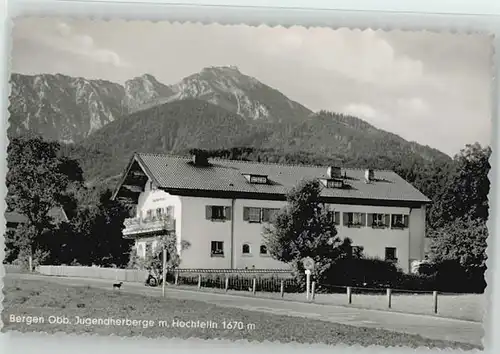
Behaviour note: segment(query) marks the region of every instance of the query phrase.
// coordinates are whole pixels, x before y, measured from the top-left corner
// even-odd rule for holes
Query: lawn
[[[41,280],[15,279],[4,277],[4,307],[2,318],[5,325],[3,330],[32,331],[79,333],[94,333],[104,335],[164,337],[215,339],[215,338],[289,342],[358,345],[408,346],[413,348],[421,346],[444,348],[449,347],[467,349],[480,348],[472,345],[427,339],[420,336],[405,334],[370,328],[363,328],[295,317],[275,315],[230,308],[220,307],[202,302],[173,299],[164,300],[160,298],[110,291],[83,286],[66,286]],[[73,324],[76,317],[90,319],[122,319],[137,322],[129,325],[117,324],[111,325],[103,323],[83,324]],[[190,328],[172,326],[176,319],[178,324],[195,322],[197,325]],[[49,323],[49,319],[66,319],[71,323]],[[28,318],[42,318],[44,323],[27,323]],[[12,314],[19,319],[24,316],[24,322],[11,322]],[[224,328],[224,323],[231,323],[233,328]],[[163,327],[159,321],[166,321]],[[205,329],[199,323],[206,323]]]

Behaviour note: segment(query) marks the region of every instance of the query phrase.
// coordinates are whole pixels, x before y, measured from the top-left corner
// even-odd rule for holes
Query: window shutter
[[[370,214],[372,213],[368,214],[368,226],[371,226],[373,224],[373,220],[374,214]]]
[[[231,207],[224,207],[224,218],[227,220],[231,220]]]
[[[385,226],[390,226],[390,215],[388,214],[386,214],[384,215],[385,219]]]
[[[403,221],[404,227],[408,227],[409,225],[409,216],[407,215],[403,215]]]
[[[212,218],[212,207],[207,205],[206,208],[206,218],[207,220],[211,220]]]
[[[243,210],[243,220],[245,221],[249,221],[249,209],[248,207],[244,207]]]
[[[362,226],[366,226],[366,218],[367,214],[366,213],[362,213],[361,216],[361,224]]]
[[[343,215],[343,222],[344,226],[347,226],[349,222],[349,220],[348,213],[344,212]]]
[[[263,208],[261,211],[261,218],[263,222],[269,222],[270,220],[270,210],[266,208]]]
[[[340,223],[340,212],[334,212],[334,224],[339,225]]]

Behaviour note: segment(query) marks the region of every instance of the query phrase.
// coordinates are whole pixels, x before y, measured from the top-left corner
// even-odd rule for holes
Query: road
[[[166,287],[166,297],[189,300],[200,301],[224,307],[237,308],[253,311],[315,319],[330,322],[355,326],[384,329],[396,332],[422,335],[422,337],[481,345],[484,332],[482,323],[462,320],[422,315],[408,314],[376,310],[372,310],[331,305],[324,305],[245,296],[231,295],[220,293],[213,293],[175,288],[172,284]],[[7,274],[6,277],[21,279],[41,279],[69,286],[84,286],[88,285],[97,288],[111,290],[111,280],[69,277],[60,277],[25,274]],[[129,293],[140,294],[148,296],[161,296],[161,288],[150,288],[138,283],[125,283],[121,291]]]

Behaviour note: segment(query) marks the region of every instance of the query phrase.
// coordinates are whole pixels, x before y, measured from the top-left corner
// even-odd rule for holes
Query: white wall
[[[396,256],[398,259],[398,266],[405,271],[409,270],[410,235],[409,228],[403,229],[393,229],[389,228],[377,229],[367,226],[358,228],[344,226],[341,215],[340,225],[337,225],[338,236],[342,238],[349,237],[352,241],[352,246],[363,246],[365,255],[373,257],[385,258],[385,247],[396,247]],[[340,205],[330,205],[334,210],[342,212],[377,213],[386,214],[401,214],[410,215],[410,208],[371,206]]]
[[[145,187],[145,191],[140,194],[137,207],[137,217],[141,216],[146,217],[147,210],[151,209],[155,214],[157,208],[163,208],[165,209],[170,206],[174,207],[174,215],[176,226],[176,233],[178,248],[180,248],[180,242],[182,238],[182,228],[180,227],[182,220],[182,209],[181,198],[178,196],[172,195],[164,191],[156,189],[157,190],[151,190],[149,180]],[[145,258],[146,250],[146,242],[152,242],[153,248],[156,247],[158,238],[149,238],[141,238],[136,241],[136,247],[142,246],[142,252],[137,254]]]
[[[181,253],[181,268],[211,268],[215,269],[236,268],[276,269],[287,269],[287,265],[268,256],[259,255],[260,247],[263,242],[262,232],[264,223],[252,223],[243,220],[243,207],[282,208],[286,202],[278,201],[252,200],[237,200],[214,198],[183,197],[174,196],[160,190],[152,191],[147,188],[139,198],[138,210],[154,209],[171,205],[175,208],[176,225],[178,241],[183,240],[190,242],[190,247]],[[329,204],[330,208],[336,211],[340,211],[340,224],[336,226],[339,238],[348,237],[352,240],[353,246],[363,246],[365,255],[385,259],[385,247],[395,247],[399,266],[405,271],[409,270],[411,260],[422,259],[425,233],[425,208],[415,209],[396,207],[368,206]],[[395,214],[409,215],[409,227],[404,229],[393,229],[389,228],[377,229],[367,226],[358,228],[343,226],[343,212]],[[206,220],[206,205],[218,205],[232,208],[231,220],[221,221]],[[211,241],[222,241],[224,245],[224,257],[211,257]],[[244,255],[241,250],[244,243],[250,244],[250,255]],[[143,254],[145,254],[145,240],[141,239],[136,244],[143,243]]]
[[[289,269],[288,265],[272,258],[268,255],[260,255],[260,245],[264,243],[262,233],[265,223],[252,223],[243,220],[243,207],[274,208],[281,209],[285,204],[285,202],[277,201],[249,200],[242,200],[240,199],[235,201],[235,211],[234,220],[235,238],[234,236],[235,245],[233,252],[235,262],[234,264],[235,268],[243,268],[248,267],[250,270],[254,265],[256,269]],[[242,246],[246,243],[250,245],[250,255],[242,254]]]
[[[420,260],[424,259],[425,241],[425,233],[426,211],[426,207],[424,206],[420,208],[415,208],[411,209],[410,216],[410,221],[409,225],[410,227],[410,262],[413,260]]]
[[[201,268],[224,269],[231,268],[231,221],[216,221],[206,220],[206,205],[215,205],[228,207],[232,207],[232,201],[228,199],[189,197],[181,197],[183,215],[181,226],[183,240],[187,241],[191,244],[189,248],[181,252],[181,268]],[[224,257],[211,257],[211,241],[222,241],[224,244]]]

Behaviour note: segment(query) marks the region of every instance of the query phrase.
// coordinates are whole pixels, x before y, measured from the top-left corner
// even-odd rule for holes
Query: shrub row
[[[419,274],[405,274],[393,264],[379,259],[362,258],[360,259],[344,259],[339,261],[323,274],[319,291],[328,292],[336,292],[335,286],[344,286],[376,288],[387,288],[418,291],[433,291],[461,293],[483,293],[486,286],[484,275],[484,269],[466,269],[457,262],[453,261],[446,261],[435,264],[422,264],[419,270]]]

